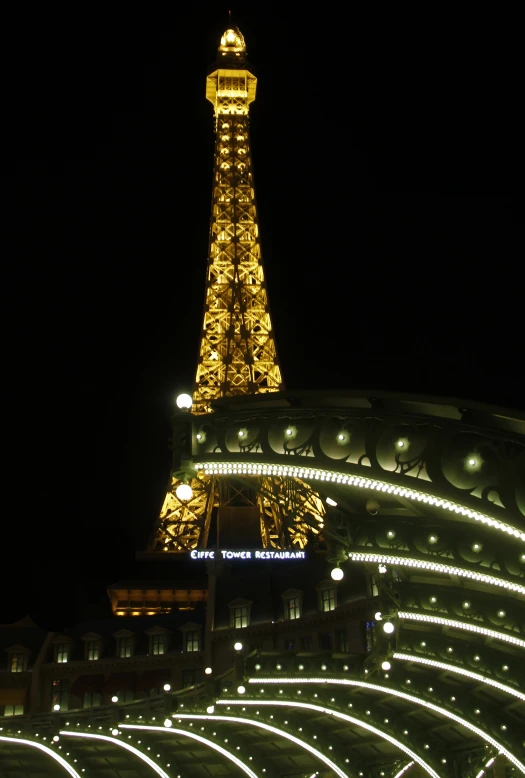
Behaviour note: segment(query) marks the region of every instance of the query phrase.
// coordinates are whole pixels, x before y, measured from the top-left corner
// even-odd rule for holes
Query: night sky
[[[44,626],[58,629],[84,612],[94,616],[105,611],[105,585],[137,573],[134,552],[143,549],[159,509],[169,474],[170,413],[174,396],[193,383],[203,305],[214,143],[212,109],[204,96],[206,73],[227,23],[227,6],[201,2],[157,23],[156,30],[86,29],[80,20],[65,37],[59,24],[44,35],[16,26],[9,34],[2,98],[6,252],[4,256],[4,385],[10,395],[3,412],[14,441],[6,449],[10,465],[0,542],[2,586],[1,624],[29,612]],[[264,260],[279,354],[288,389],[378,389],[459,397],[525,410],[520,364],[523,360],[523,239],[518,189],[517,69],[505,34],[513,19],[451,16],[436,7],[406,17],[397,8],[385,17],[376,7],[344,16],[317,8],[299,18],[276,3],[253,3],[232,8],[260,83],[252,111],[252,146]],[[162,575],[175,578],[177,569],[165,564]]]

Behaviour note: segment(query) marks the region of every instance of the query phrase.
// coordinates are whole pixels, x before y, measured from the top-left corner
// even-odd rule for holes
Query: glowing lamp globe
[[[392,622],[388,621],[384,623],[383,628],[384,632],[387,634],[391,634],[394,632],[395,628]]]
[[[176,400],[176,404],[179,409],[190,409],[192,406],[192,399],[190,395],[184,393],[177,396]]]
[[[56,711],[60,711],[60,705],[58,704],[56,704],[53,706],[53,710]]]
[[[112,735],[114,736],[118,736],[119,734],[119,730],[115,728],[116,729],[112,729]]]
[[[166,728],[170,728],[172,726],[172,722],[171,719],[167,718],[164,721],[164,725]]]
[[[114,695],[113,697],[112,695],[111,701],[114,703],[118,702],[118,696]]]
[[[243,647],[243,644],[240,642],[236,642],[234,645],[234,649],[237,651],[241,651]]]
[[[382,613],[378,611],[374,615],[375,620],[380,621],[382,620]]]
[[[338,567],[334,567],[331,572],[331,578],[336,581],[339,581],[343,579],[344,575],[344,573],[342,569]]]
[[[211,675],[212,673],[212,668],[210,667],[206,667],[204,671],[206,675]]]
[[[246,691],[245,687],[242,685],[240,685],[237,689],[238,694],[244,694]]]
[[[164,691],[169,692],[171,689],[171,685],[169,683],[165,683],[163,687]]]
[[[189,500],[193,497],[193,491],[190,485],[185,483],[182,483],[177,486],[175,493],[179,500],[185,502]]]
[[[215,709],[214,706],[215,705],[211,705],[206,708],[206,712],[209,714],[213,714]]]
[[[381,666],[383,671],[389,671],[391,668],[391,663],[388,661],[383,661]]]

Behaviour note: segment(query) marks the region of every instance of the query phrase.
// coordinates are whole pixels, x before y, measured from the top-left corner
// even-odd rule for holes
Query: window
[[[233,626],[236,628],[243,628],[248,626],[248,606],[242,606],[233,608]]]
[[[69,647],[67,643],[58,643],[55,648],[55,661],[58,663],[68,663],[68,649]]]
[[[100,693],[92,692],[85,692],[83,699],[83,707],[88,708],[100,706],[101,702],[101,697]]]
[[[130,658],[132,655],[133,641],[132,637],[124,637],[119,639],[119,658]]]
[[[346,630],[339,630],[337,634],[337,639],[338,649],[340,652],[347,653],[348,651],[348,638]]]
[[[151,637],[151,653],[154,655],[163,655],[165,652],[165,634],[152,634]]]
[[[24,704],[18,704],[16,705],[7,705],[3,706],[3,715],[2,712],[2,706],[0,706],[0,715],[9,716],[15,716],[24,714]]]
[[[13,653],[9,655],[9,672],[16,673],[23,672],[25,668],[25,663],[26,655],[23,653]]]
[[[56,705],[60,706],[60,710],[68,710],[69,692],[69,679],[62,679],[60,680],[56,680],[52,682],[52,702],[51,707],[54,711]]]
[[[332,650],[332,637],[330,633],[322,633],[320,636],[320,646],[321,650]]]
[[[252,601],[241,598],[236,598],[236,599],[228,603],[230,611],[230,627],[237,629],[245,628],[249,626],[250,622],[250,612]]]
[[[302,614],[302,609],[303,591],[296,589],[289,589],[281,594],[284,604],[284,618],[288,620],[294,620],[300,618]]]
[[[304,651],[311,651],[312,649],[312,638],[311,636],[307,636],[302,638],[302,647]]]
[[[368,653],[371,652],[375,645],[375,621],[370,621],[365,623],[365,637],[366,649]]]
[[[333,611],[335,608],[335,590],[332,588],[322,590],[321,595],[321,610],[324,612]]]
[[[300,618],[301,612],[301,606],[300,597],[292,597],[287,600],[287,619],[294,620]]]
[[[185,652],[194,652],[200,650],[199,645],[199,631],[186,631],[185,634]]]
[[[201,682],[202,676],[202,672],[200,668],[196,669],[186,669],[182,671],[182,688],[186,688],[197,684]]]
[[[90,661],[95,661],[99,659],[99,642],[96,640],[91,640],[87,642],[87,659]]]

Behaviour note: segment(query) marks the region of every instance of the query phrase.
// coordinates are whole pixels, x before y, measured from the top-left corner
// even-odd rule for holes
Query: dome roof
[[[221,38],[219,50],[226,52],[244,52],[246,48],[244,38],[242,34],[238,28],[229,28],[224,33]]]

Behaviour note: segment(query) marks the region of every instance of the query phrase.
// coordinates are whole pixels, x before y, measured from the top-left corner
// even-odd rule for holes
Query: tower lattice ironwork
[[[273,392],[284,389],[272,327],[260,245],[249,132],[249,106],[255,99],[257,79],[248,68],[244,38],[240,30],[229,28],[221,38],[216,65],[206,80],[206,98],[213,104],[216,136],[210,233],[203,326],[193,396],[193,414],[211,413],[213,400],[227,396]],[[149,546],[149,551],[180,552],[207,545],[213,511],[233,505],[258,510],[260,519],[260,540],[264,547],[304,547],[309,533],[319,534],[312,516],[322,528],[324,509],[321,500],[308,485],[296,479],[259,479],[247,487],[239,483],[226,488],[201,472],[189,480],[194,495],[187,501],[180,501],[175,492],[181,482],[180,473],[174,473]],[[308,525],[303,519],[306,513],[310,518]]]

